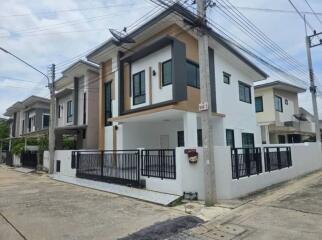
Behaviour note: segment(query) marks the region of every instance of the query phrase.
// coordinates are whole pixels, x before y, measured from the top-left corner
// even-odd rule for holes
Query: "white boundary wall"
[[[232,179],[231,160],[231,152],[230,147],[222,146],[215,146],[215,163],[216,191],[218,199],[232,199],[244,196],[248,194],[264,188],[308,173],[322,168],[322,163],[321,144],[315,143],[305,143],[301,144],[264,145],[264,147],[291,146],[292,164],[291,168],[284,168],[280,170],[276,170],[271,172],[265,172],[264,161],[262,157],[262,163],[263,173],[238,179]],[[145,179],[146,183],[146,189],[154,191],[178,195],[182,195],[185,192],[198,192],[199,199],[204,199],[204,182],[202,148],[196,148],[199,155],[198,163],[193,164],[189,163],[188,156],[184,153],[185,147],[176,148],[176,179],[163,179],[152,177],[145,177],[141,176],[141,179]],[[71,168],[71,150],[59,150],[55,152],[55,174],[58,174],[71,177],[76,177],[76,170]],[[56,173],[56,161],[61,160],[61,173]],[[44,157],[44,163],[46,157],[49,153],[45,152]]]
[[[292,165],[290,168],[286,168],[269,172],[265,172],[265,167],[263,164],[263,173],[238,179],[232,179],[230,155],[230,150],[216,147],[216,156],[222,152],[222,156],[226,156],[226,160],[223,161],[216,159],[216,174],[217,196],[220,199],[231,199],[243,196],[256,191],[275,184],[292,179],[319,169],[321,169],[322,165],[321,144],[317,143],[305,143],[302,144],[281,145],[283,146],[291,146]],[[282,146],[280,145],[264,145],[267,147]]]
[[[76,170],[71,168],[71,159],[72,151],[74,150],[56,150],[54,160],[55,160],[54,167],[54,174],[62,175],[72,177],[76,177]],[[49,152],[47,151],[44,152],[43,162],[44,168],[49,169]],[[60,172],[57,172],[56,169],[56,164],[57,160],[60,160]]]
[[[231,152],[230,147],[222,146],[215,146],[215,163],[216,191],[218,199],[232,199],[244,196],[251,193],[272,185],[298,177],[322,168],[322,163],[321,144],[315,143],[302,143],[304,144],[270,145],[265,145],[265,147],[287,146],[291,146],[292,163],[291,167],[269,172],[265,172],[264,158],[262,158],[262,163],[263,173],[238,179],[232,179],[231,156]],[[157,191],[180,195],[184,192],[198,192],[199,199],[204,199],[204,182],[202,148],[197,148],[199,158],[197,164],[190,164],[187,156],[184,152],[184,148],[176,148],[176,158],[177,178],[174,180],[166,179],[162,180],[158,178],[144,178],[146,181],[146,188],[149,190]]]

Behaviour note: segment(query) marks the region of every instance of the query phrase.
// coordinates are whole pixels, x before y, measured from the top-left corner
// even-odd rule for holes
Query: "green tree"
[[[1,120],[0,118],[0,139],[8,138],[9,136],[9,127],[8,123],[4,120]]]

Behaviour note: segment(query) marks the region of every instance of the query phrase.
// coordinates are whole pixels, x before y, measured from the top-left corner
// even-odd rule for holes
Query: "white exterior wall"
[[[148,122],[128,123],[119,125],[119,129],[117,131],[117,135],[118,149],[131,149],[144,148],[148,149],[169,148],[173,149],[177,147],[177,131],[181,131],[184,129],[182,120],[172,120],[174,121],[160,122]],[[167,147],[161,146],[161,136],[167,136],[169,140],[169,146]]]
[[[224,131],[224,136],[221,140],[217,138],[216,145],[222,146],[226,145],[225,129],[233,129],[235,134],[235,147],[242,147],[242,142],[241,135],[243,132],[248,133],[253,133],[255,138],[255,145],[259,145],[261,142],[259,131],[256,122],[256,117],[254,99],[254,87],[251,88],[251,94],[252,102],[251,104],[243,102],[239,100],[239,81],[240,81],[253,87],[253,77],[246,72],[244,72],[242,66],[236,62],[222,56],[215,51],[215,65],[216,85],[217,113],[222,113],[226,116],[222,120],[222,125],[223,129],[217,129],[218,132]],[[225,84],[223,81],[223,72],[231,74],[230,84]]]
[[[76,169],[72,169],[71,166],[71,159],[72,151],[70,150],[56,150],[54,160],[55,158],[54,170],[54,174],[55,174],[72,177],[76,177]],[[61,161],[60,172],[56,172],[56,161],[59,160]]]
[[[295,119],[293,115],[299,113],[297,92],[295,93],[284,91],[278,90],[274,90],[274,95],[278,96],[282,98],[283,112],[280,112],[276,111],[276,118],[277,122],[282,124],[285,122],[290,121],[294,121]],[[287,99],[288,104],[286,106],[285,102]],[[273,102],[274,100],[276,98],[273,98]],[[275,112],[275,107],[274,110]]]
[[[147,56],[136,61],[131,64],[131,75],[132,73],[131,80],[132,87],[131,102],[131,109],[133,109],[145,106],[162,102],[168,101],[173,99],[172,84],[165,86],[160,89],[159,86],[159,76],[160,74],[158,68],[159,63],[161,63],[171,59],[172,55],[171,54],[171,47],[170,45],[157,51]],[[133,105],[133,75],[139,72],[145,70],[145,81],[146,99],[145,103],[140,104],[136,105]],[[152,74],[152,103],[148,102],[150,101],[149,95],[150,97],[149,74],[149,67],[152,67],[152,72],[153,70],[157,73],[154,77]]]

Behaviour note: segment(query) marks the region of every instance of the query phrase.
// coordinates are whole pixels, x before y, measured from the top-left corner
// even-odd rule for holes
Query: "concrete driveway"
[[[103,192],[92,190],[58,182],[49,179],[46,175],[40,176],[33,174],[23,174],[0,166],[0,240],[18,240],[22,239],[37,240],[56,239],[54,240],[67,239],[87,240],[92,239],[118,239],[160,221],[171,219],[183,215],[181,212],[168,208],[147,203]]]
[[[26,174],[19,173],[0,166],[0,240],[15,240],[26,239],[30,240],[63,239],[93,239],[141,239],[142,232],[145,240],[163,239],[164,232],[173,227],[170,220],[185,215],[184,210],[187,206],[179,206],[172,208],[163,207],[107,193],[75,186],[54,181],[44,175]],[[249,197],[236,201],[226,202],[216,207],[206,208],[197,203],[193,203],[195,206],[196,216],[212,216],[209,221],[192,229],[173,234],[169,239],[177,240],[238,239],[256,240],[287,239],[297,240],[322,239],[322,170],[299,179],[276,186]]]

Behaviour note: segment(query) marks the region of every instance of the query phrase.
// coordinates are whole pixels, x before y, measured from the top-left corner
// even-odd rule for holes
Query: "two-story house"
[[[30,136],[40,134],[43,132],[47,132],[49,125],[50,117],[49,113],[50,103],[49,99],[36,96],[31,96],[24,100],[25,101],[20,101],[15,103],[6,110],[5,116],[9,117],[10,127],[10,138],[17,138],[28,135]]]
[[[305,89],[286,82],[272,79],[270,79],[263,81],[255,82],[255,98],[257,122],[261,129],[262,143],[265,144],[288,143],[299,143],[304,141],[314,135],[314,123],[308,119],[308,114],[299,111],[298,94],[306,91]]]
[[[63,149],[64,138],[66,138],[74,140],[74,149],[97,149],[98,136],[98,76],[99,68],[94,64],[86,61],[80,60],[65,69],[62,73],[62,77],[55,82],[55,88],[56,92],[55,96],[56,100],[56,124],[55,128],[56,144],[56,149]]]
[[[114,39],[109,40],[88,55],[86,59],[100,65],[99,94],[99,149],[120,150],[141,148],[154,149],[171,149],[182,146],[187,147],[196,147],[202,145],[202,138],[201,123],[199,114],[200,92],[198,45],[197,39],[198,33],[194,28],[194,24],[197,20],[195,16],[185,10],[178,4],[163,12],[129,34],[127,38],[135,43],[121,44]],[[250,147],[261,144],[260,136],[257,132],[253,82],[266,79],[267,75],[228,43],[218,34],[210,29],[209,34],[209,61],[211,85],[211,98],[213,130],[215,145],[221,146],[228,145],[234,147]],[[176,15],[172,8],[176,8],[184,17]]]

